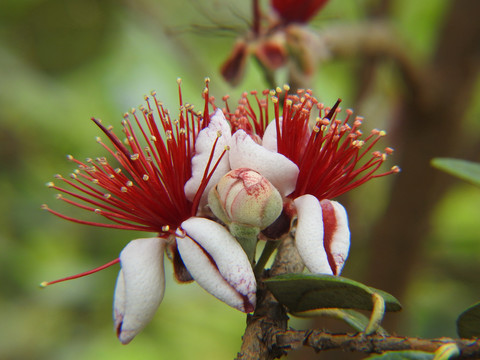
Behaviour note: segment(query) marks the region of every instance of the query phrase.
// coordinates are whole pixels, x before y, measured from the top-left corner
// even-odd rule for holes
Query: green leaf
[[[434,355],[435,354],[421,351],[417,351],[408,350],[404,351],[395,351],[387,352],[382,354],[370,356],[364,360],[374,360],[372,359],[379,360],[430,360],[434,359]]]
[[[337,319],[343,321],[357,331],[360,332],[364,331],[368,324],[370,319],[363,314],[355,310],[351,309],[344,309],[333,308],[329,309],[318,309],[304,312],[296,313],[291,314],[297,317],[305,317],[326,316]],[[380,326],[376,333],[383,336],[388,336],[387,331]]]
[[[391,295],[383,291],[372,288],[353,280],[337,276],[327,275],[298,273],[300,274],[289,274],[281,275],[265,280],[266,286],[273,294],[279,302],[287,306],[291,312],[301,312],[315,309],[328,308],[346,308],[364,310],[372,310],[373,306],[372,297],[372,293],[377,293],[384,298],[386,311],[397,311],[401,310],[401,306],[397,299]]]
[[[480,186],[480,164],[464,160],[451,158],[434,158],[431,162],[432,166],[473,184],[473,185]]]
[[[465,338],[480,337],[480,301],[465,310],[457,319],[457,333],[461,338]]]

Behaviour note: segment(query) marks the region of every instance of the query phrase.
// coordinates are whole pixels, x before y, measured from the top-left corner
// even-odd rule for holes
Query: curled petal
[[[165,286],[163,255],[166,244],[166,240],[162,238],[146,238],[131,241],[123,250],[120,255],[121,268],[117,280],[114,298],[114,320],[115,326],[119,340],[124,344],[129,343],[150,321],[163,298]]]
[[[329,261],[335,275],[339,275],[348,256],[350,241],[350,234],[347,215],[345,208],[339,203],[335,201],[323,200],[320,203],[323,215],[324,233],[324,245],[329,255]]]
[[[230,141],[231,135],[230,127],[222,111],[218,108],[212,117],[211,116],[209,125],[198,134],[195,146],[195,154],[192,159],[192,177],[186,183],[184,188],[187,199],[192,201],[196,194],[204,177],[206,167],[213,151],[213,157],[210,166],[209,173],[218,160]],[[230,170],[228,157],[224,156],[220,161],[203,194],[200,203],[201,208],[206,204],[209,191],[220,179],[224,175]],[[215,141],[217,142],[213,150]]]
[[[322,208],[319,201],[313,195],[302,195],[293,201],[297,211],[297,224],[295,236],[296,247],[307,268],[313,273],[329,274],[333,276],[333,272],[330,266],[327,254],[324,245],[324,229],[322,212]]]
[[[248,168],[256,171],[267,178],[278,190],[282,196],[286,196],[294,191],[299,171],[297,165],[283,155],[269,150],[255,142],[247,133],[242,130],[238,130],[232,137],[229,157],[231,169],[244,168]]]
[[[253,312],[256,302],[256,281],[249,261],[243,249],[232,235],[221,225],[205,218],[193,217],[182,223],[181,228],[185,231],[185,236],[177,236],[177,246],[183,261],[190,273],[200,286],[225,303],[243,312]]]

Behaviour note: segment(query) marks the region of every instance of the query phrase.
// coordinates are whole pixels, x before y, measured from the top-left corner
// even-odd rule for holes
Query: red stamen
[[[362,134],[359,128],[363,119],[357,117],[351,125],[347,124],[352,114],[352,110],[347,110],[347,116],[342,120],[336,119],[340,111],[339,105],[342,99],[338,99],[332,108],[327,108],[317,102],[310,90],[299,90],[296,95],[289,95],[286,86],[282,110],[279,101],[275,94],[282,92],[279,88],[275,91],[264,91],[263,94],[270,94],[273,105],[273,112],[275,117],[277,137],[277,151],[284,155],[296,164],[300,170],[295,191],[289,197],[293,198],[307,193],[315,196],[319,199],[329,199],[340,195],[374,178],[390,174],[399,170],[392,170],[377,174],[377,172],[391,150],[387,150],[380,156],[371,150],[385,133],[377,130],[362,140]],[[254,111],[245,94],[241,99],[240,104],[235,113],[229,120],[234,121],[242,117],[246,118],[254,125],[255,133],[251,136],[262,134],[268,123],[263,126],[263,119],[268,116],[269,111],[258,99],[254,92],[258,109]],[[316,122],[312,130],[310,123],[314,107],[320,112]]]
[[[95,273],[111,266],[120,262],[120,258],[118,258],[114,260],[109,262],[108,263],[94,269],[78,274],[59,279],[52,281],[47,282],[43,282],[39,285],[43,288],[56,283],[62,282],[79,278]]]
[[[71,157],[68,158],[79,166],[71,180],[58,176],[71,190],[50,184],[51,187],[75,199],[59,198],[63,201],[90,212],[95,212],[117,224],[104,224],[96,222],[74,219],[49,209],[51,213],[74,222],[96,226],[156,232],[162,234],[165,226],[176,228],[186,219],[196,212],[198,204],[194,204],[185,197],[184,186],[191,176],[191,162],[194,152],[197,134],[209,124],[209,106],[213,99],[209,95],[207,78],[204,94],[205,103],[203,113],[195,113],[191,105],[184,103],[179,79],[178,84],[180,111],[178,120],[172,121],[168,112],[152,93],[154,105],[151,98],[145,97],[146,107],[140,107],[143,116],[137,116],[135,109],[125,115],[121,126],[126,138],[123,143],[110,127],[106,127],[97,119],[92,119],[112,143],[109,147],[99,139],[99,143],[118,164],[118,169],[110,165],[106,158],[102,157],[95,160],[88,160],[84,163]]]

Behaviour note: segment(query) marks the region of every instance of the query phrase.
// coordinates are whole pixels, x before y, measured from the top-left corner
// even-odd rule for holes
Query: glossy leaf
[[[397,311],[401,310],[401,306],[397,299],[391,295],[383,291],[371,288],[356,281],[337,276],[314,274],[285,274],[265,280],[266,285],[279,302],[287,306],[291,312],[300,312],[317,309],[328,308],[341,308],[365,310],[372,310],[373,306],[372,297],[372,293],[377,293],[383,297],[385,301],[386,311]]]
[[[393,351],[377,355],[372,355],[364,360],[374,360],[372,359],[379,360],[430,360],[434,359],[434,355],[435,354],[421,351],[415,351],[408,350],[404,351]]]
[[[431,161],[432,166],[473,184],[473,185],[480,186],[480,164],[473,162],[460,159],[448,158],[436,158]]]
[[[467,309],[458,317],[457,322],[457,332],[461,338],[465,338],[480,337],[480,301]]]
[[[351,309],[343,309],[334,308],[330,309],[321,309],[313,310],[291,314],[297,317],[303,317],[307,318],[321,316],[326,316],[337,319],[343,321],[354,329],[358,332],[364,331],[367,326],[369,322],[369,318],[363,314],[355,310]],[[384,336],[388,336],[387,331],[381,327],[379,327],[376,332],[378,334]]]

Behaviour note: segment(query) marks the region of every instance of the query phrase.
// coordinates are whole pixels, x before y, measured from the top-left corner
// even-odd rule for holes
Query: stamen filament
[[[42,288],[58,283],[83,277],[97,272],[109,267],[120,262],[120,258],[118,258],[114,260],[109,262],[108,263],[94,269],[74,275],[59,279],[52,281],[46,282],[46,281],[41,283],[40,286]]]

